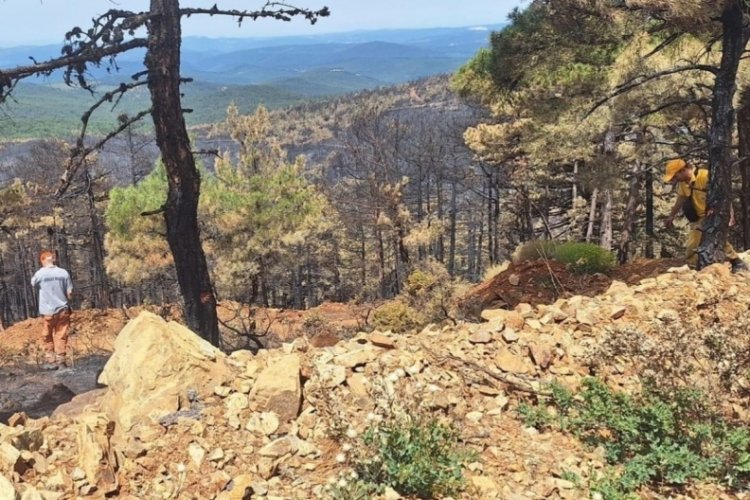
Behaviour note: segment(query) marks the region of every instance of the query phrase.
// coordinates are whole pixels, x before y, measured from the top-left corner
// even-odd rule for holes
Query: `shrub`
[[[455,301],[456,287],[445,267],[435,261],[429,260],[424,262],[407,277],[402,290],[398,297],[378,307],[373,314],[373,324],[379,329],[389,329],[395,332],[403,332],[425,326],[430,323],[439,322],[448,318]]]
[[[460,449],[458,431],[451,426],[443,424],[434,419],[413,419],[408,417],[378,423],[368,428],[362,436],[360,455],[355,460],[354,469],[361,480],[368,484],[385,485],[389,486],[402,495],[414,495],[420,498],[432,498],[453,495],[461,491],[465,483],[462,470],[463,464],[474,456]]]
[[[599,492],[606,498],[620,498],[646,484],[683,485],[694,480],[712,479],[725,482],[728,486],[746,485],[750,478],[750,431],[745,427],[736,427],[708,407],[702,394],[698,391],[683,389],[666,393],[653,386],[646,386],[642,394],[633,396],[613,391],[597,378],[584,379],[581,392],[575,397],[560,388],[553,388],[551,404],[556,408],[560,427],[572,431],[579,439],[594,447],[603,445],[609,464],[624,464],[621,474],[615,478],[607,477],[591,484],[591,489]],[[529,425],[535,423],[542,428],[552,425],[555,419],[543,406],[519,407],[519,413]]]
[[[565,264],[573,272],[581,274],[607,273],[615,266],[615,258],[614,254],[595,244],[576,242],[560,242],[552,240],[535,240],[520,245],[513,254],[513,263],[518,263],[529,260],[542,259],[554,260]]]
[[[567,265],[573,272],[581,274],[608,273],[615,266],[615,258],[614,254],[597,245],[588,243],[572,242],[566,242],[559,245],[554,248],[554,259]]]
[[[390,330],[401,333],[417,328],[423,321],[421,316],[418,311],[410,307],[402,299],[396,299],[387,302],[377,308],[373,313],[373,325],[377,328],[383,330]]]

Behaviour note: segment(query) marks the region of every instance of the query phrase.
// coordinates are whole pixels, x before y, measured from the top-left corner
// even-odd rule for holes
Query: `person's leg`
[[[53,335],[54,349],[57,362],[63,362],[65,359],[67,348],[68,333],[70,324],[70,310],[65,310],[60,312],[56,316],[56,320],[55,329]]]
[[[691,227],[686,240],[686,259],[689,266],[693,268],[697,267],[698,259],[697,250],[700,244],[702,237],[701,225],[698,223],[694,223]]]
[[[53,336],[55,320],[53,316],[43,316],[43,331],[42,344],[45,356],[45,362],[50,362],[54,361],[55,355]]]

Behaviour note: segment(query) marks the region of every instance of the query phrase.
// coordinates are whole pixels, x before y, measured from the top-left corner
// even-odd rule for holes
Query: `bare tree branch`
[[[270,18],[283,21],[291,21],[293,17],[299,16],[303,16],[312,24],[316,24],[318,17],[326,17],[330,15],[328,6],[316,11],[308,9],[298,8],[282,2],[274,2],[268,1],[261,10],[254,11],[231,9],[219,9],[216,4],[210,8],[186,8],[180,10],[180,15],[188,17],[199,14],[227,16],[238,18],[238,24],[241,25],[245,18],[249,18],[254,21],[260,18]]]
[[[688,71],[705,71],[716,75],[718,71],[716,67],[709,65],[694,64],[657,72],[649,75],[640,75],[629,80],[618,86],[613,92],[596,102],[588,112],[584,115],[583,119],[587,118],[600,107],[615,97],[621,95],[650,81],[658,79],[663,77]]]

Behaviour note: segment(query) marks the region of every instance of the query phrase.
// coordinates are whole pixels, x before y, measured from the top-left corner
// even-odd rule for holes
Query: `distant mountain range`
[[[220,119],[229,102],[236,102],[242,112],[251,112],[260,102],[271,108],[317,98],[400,83],[442,73],[453,72],[489,42],[490,32],[502,29],[502,24],[479,27],[365,31],[322,35],[267,38],[221,38],[185,37],[182,46],[182,76],[194,78],[194,83],[186,86],[186,105],[196,110],[188,122],[199,123]],[[17,101],[4,110],[9,121],[0,119],[0,139],[50,133],[52,129],[65,134],[78,126],[78,116],[65,117],[76,108],[83,110],[93,99],[88,93],[64,87],[61,76],[54,74],[48,77],[29,80],[18,88]],[[108,72],[105,67],[92,69],[91,78],[103,90],[128,78],[143,69],[144,50],[122,54],[117,60],[118,72]],[[29,64],[32,56],[37,62],[60,54],[60,45],[0,47],[0,68]],[[104,117],[104,127],[120,112],[134,112],[145,107],[146,94],[137,94],[121,103],[121,108]]]

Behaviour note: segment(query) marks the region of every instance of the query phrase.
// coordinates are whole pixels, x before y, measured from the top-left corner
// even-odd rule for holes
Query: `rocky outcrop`
[[[353,442],[377,420],[392,413],[439,415],[456,423],[467,446],[477,452],[478,460],[466,466],[468,488],[462,498],[585,498],[588,492],[569,481],[570,476],[586,479],[606,466],[602,449],[588,450],[570,436],[526,428],[513,411],[518,400],[544,395],[549,381],[575,386],[594,369],[611,383],[622,385],[644,373],[638,359],[615,355],[603,361],[606,344],[619,335],[639,335],[661,347],[676,327],[686,339],[716,325],[744,328],[750,306],[750,281],[719,265],[697,272],[681,268],[631,287],[615,281],[605,293],[595,297],[572,296],[544,305],[519,304],[513,310],[484,310],[484,322],[430,327],[412,334],[395,335],[390,332],[362,332],[331,347],[314,347],[303,337],[274,350],[238,351],[226,357],[183,328],[147,314],[125,327],[101,379],[108,385],[100,414],[92,407],[83,417],[19,421],[16,427],[0,427],[0,472],[12,481],[8,491],[88,497],[110,493],[120,498],[207,498],[225,500],[248,498],[324,498],[329,484],[348,478]],[[722,368],[696,350],[696,376],[712,382]],[[732,498],[704,488],[692,498]],[[119,427],[130,430],[117,441],[112,433]],[[385,496],[399,498],[391,489]]]
[[[192,389],[202,398],[213,392],[213,387],[231,379],[232,373],[225,354],[180,324],[173,322],[168,323],[158,316],[148,312],[142,312],[139,316],[127,324],[117,337],[112,355],[99,378],[99,382],[108,388],[101,401],[101,410],[116,424],[115,433],[126,433],[138,422],[154,422],[168,415],[189,407],[188,391]]]

